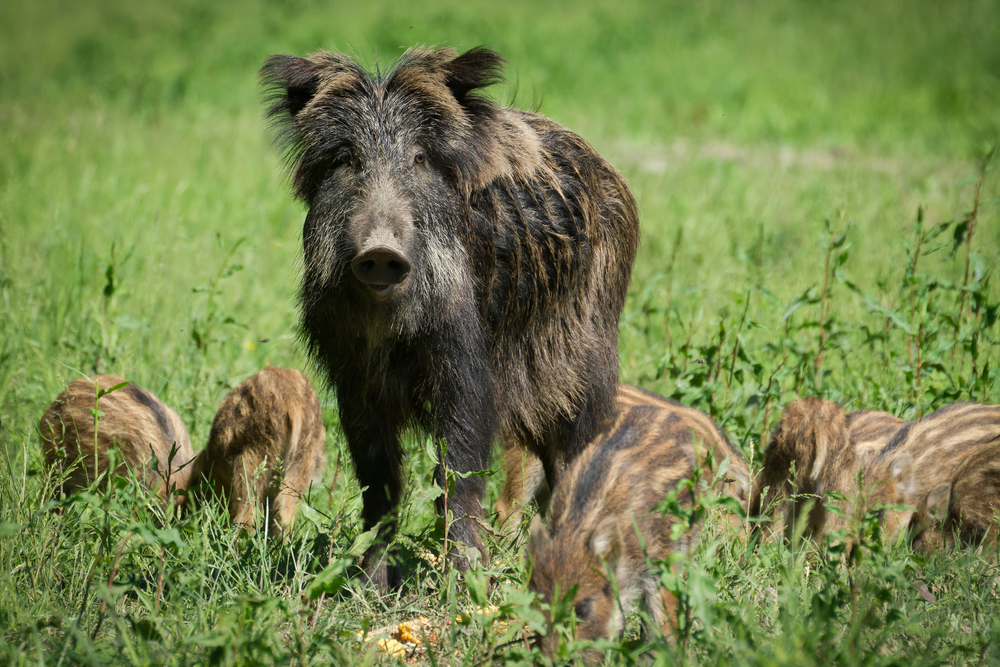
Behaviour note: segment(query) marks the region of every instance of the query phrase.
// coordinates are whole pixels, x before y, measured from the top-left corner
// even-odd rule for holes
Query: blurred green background
[[[332,48],[351,52],[368,65],[389,65],[408,45],[427,44],[466,48],[485,43],[507,57],[509,83],[494,90],[497,100],[540,110],[585,137],[630,179],[641,208],[643,239],[622,339],[623,377],[669,393],[674,387],[660,364],[666,334],[649,317],[658,308],[708,345],[720,319],[737,318],[749,293],[754,295],[747,317],[761,325],[757,345],[774,343],[788,299],[823,280],[823,219],[852,227],[850,274],[863,293],[903,274],[908,257],[904,242],[920,205],[930,223],[959,219],[971,209],[981,160],[1000,128],[1000,6],[996,1],[646,2],[367,2],[165,2],[8,0],[0,6],[0,279],[2,290],[0,382],[4,442],[30,443],[35,418],[76,372],[113,371],[137,380],[180,408],[199,441],[224,390],[265,363],[303,365],[291,335],[302,208],[293,202],[261,115],[256,73],[266,55]],[[981,276],[998,262],[997,179],[985,178],[972,259]],[[861,294],[847,293],[833,309],[855,320],[865,315]],[[935,271],[958,280],[964,260],[939,253]]]

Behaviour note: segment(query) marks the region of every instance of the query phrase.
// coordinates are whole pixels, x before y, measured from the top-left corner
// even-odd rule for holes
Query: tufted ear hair
[[[483,99],[474,92],[503,81],[504,58],[484,45],[469,50],[444,64],[445,83],[459,103],[464,107],[476,106]]]
[[[283,120],[286,113],[289,119],[294,119],[317,93],[319,78],[319,66],[311,60],[289,55],[273,55],[266,60],[259,73],[261,84],[265,91],[265,101],[268,105],[266,113],[269,118],[275,121]]]

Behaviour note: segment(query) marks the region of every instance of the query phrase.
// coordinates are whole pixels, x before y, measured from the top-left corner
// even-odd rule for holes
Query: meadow
[[[66,383],[84,374],[117,373],[150,390],[181,414],[197,447],[205,442],[218,403],[230,388],[267,364],[300,368],[322,387],[297,341],[295,299],[303,208],[294,201],[262,115],[256,72],[267,55],[335,48],[384,67],[410,45],[491,46],[508,59],[508,83],[491,91],[498,101],[543,112],[583,136],[628,178],[640,206],[642,241],[621,326],[622,379],[709,412],[755,465],[783,406],[798,396],[823,395],[850,408],[880,409],[911,420],[954,401],[1000,402],[998,327],[1000,244],[1000,5],[994,0],[701,2],[429,2],[274,0],[140,3],[9,0],[0,5],[0,550],[0,657],[6,664],[381,664],[397,660],[358,639],[370,631],[423,615],[437,637],[413,662],[433,665],[530,664],[542,660],[522,639],[542,618],[530,604],[520,528],[488,536],[494,562],[461,581],[440,560],[443,524],[433,513],[432,446],[417,432],[408,438],[408,482],[397,546],[408,584],[385,597],[363,585],[353,564],[363,549],[357,488],[331,394],[321,391],[328,436],[329,469],[303,505],[291,540],[281,545],[237,533],[218,508],[179,518],[126,480],[56,501],[40,454],[37,420]],[[1000,664],[999,555],[969,550],[928,556],[882,539],[877,526],[860,516],[850,528],[857,550],[845,555],[841,533],[824,544],[745,543],[723,532],[720,509],[704,498],[708,529],[680,576],[662,575],[681,597],[682,622],[674,636],[640,639],[634,617],[624,640],[603,644],[611,664]],[[492,503],[502,480],[495,474],[485,503]],[[571,661],[579,647],[567,641],[562,657]]]

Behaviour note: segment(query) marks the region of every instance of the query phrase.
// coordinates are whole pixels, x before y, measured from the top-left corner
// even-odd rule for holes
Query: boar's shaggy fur
[[[860,411],[848,415],[834,402],[818,398],[809,398],[793,402],[785,410],[764,454],[763,468],[755,483],[749,510],[750,516],[762,516],[774,511],[782,498],[790,499],[783,514],[786,537],[790,537],[797,520],[808,510],[804,525],[805,535],[819,539],[829,528],[830,513],[826,509],[824,495],[829,492],[841,493],[850,500],[841,504],[846,517],[851,517],[856,509],[853,502],[859,494],[856,481],[859,471],[863,471],[866,506],[901,503],[915,489],[914,466],[911,453],[888,457],[883,456],[884,443],[893,437],[906,422],[884,412]],[[886,531],[894,537],[910,518],[910,512],[891,513],[886,518]],[[833,523],[838,526],[841,522],[838,517]]]
[[[250,377],[231,391],[222,401],[213,422],[207,447],[200,453],[193,466],[192,483],[207,482],[217,495],[226,500],[231,521],[248,526],[253,525],[254,509],[260,509],[269,520],[269,535],[278,536],[291,529],[298,500],[322,471],[325,461],[325,431],[318,399],[309,381],[301,372],[291,369],[268,367]]]
[[[541,459],[550,483],[593,436],[597,424],[611,412],[618,371],[617,333],[638,239],[637,208],[625,180],[581,138],[538,114],[498,106],[478,92],[501,79],[502,58],[481,46],[458,56],[452,49],[409,49],[388,72],[369,72],[348,55],[323,51],[309,57],[271,56],[260,73],[271,96],[270,112],[292,167],[295,194],[309,208],[303,228],[304,268],[300,294],[302,337],[335,391],[344,430],[364,495],[363,522],[370,527],[383,520],[382,542],[395,530],[391,514],[402,492],[400,431],[415,422],[446,442],[446,467],[461,473],[486,469],[493,439],[526,447]],[[453,536],[486,555],[475,524],[485,480],[460,476],[449,506],[454,512]],[[387,584],[385,562],[377,544],[366,556],[366,568],[379,586]]]
[[[697,466],[711,461],[714,467],[703,470],[703,478],[713,482],[716,493],[734,496],[745,507],[750,488],[750,469],[709,417],[700,411],[628,385],[619,385],[617,408],[613,416],[604,423],[596,439],[570,465],[553,493],[547,530],[537,515],[532,521],[530,547],[532,570],[529,586],[547,602],[553,604],[557,588],[561,594],[578,585],[574,604],[577,639],[606,638],[624,630],[624,615],[639,597],[653,622],[667,628],[677,603],[648,568],[648,559],[666,560],[673,551],[685,551],[692,545],[688,536],[672,541],[671,528],[675,520],[654,510],[682,478],[691,478]],[[551,633],[543,642],[549,653],[557,648],[558,638]],[[617,600],[606,572],[614,571],[619,593]],[[693,499],[683,491],[678,500],[689,508]],[[728,469],[720,467],[728,458]]]
[[[122,462],[115,472],[123,476],[130,467],[146,487],[165,500],[171,486],[182,490],[187,487],[191,471],[189,464],[194,457],[187,430],[176,412],[162,403],[155,395],[120,377],[112,375],[99,375],[72,381],[47,410],[39,424],[44,456],[48,467],[60,473],[60,493],[70,494],[88,486],[109,467],[109,452],[117,448]],[[97,407],[101,413],[97,426],[96,441],[94,418],[91,411],[95,406],[98,388],[105,391],[120,384],[126,385],[102,396]],[[155,455],[157,470],[153,470],[152,459]],[[172,461],[169,454],[175,446],[175,452]]]

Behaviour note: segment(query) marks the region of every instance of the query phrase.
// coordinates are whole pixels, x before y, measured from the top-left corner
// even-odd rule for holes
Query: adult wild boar
[[[295,194],[308,208],[303,232],[304,268],[300,296],[302,338],[337,395],[341,419],[364,494],[364,525],[383,523],[380,542],[388,540],[395,528],[390,515],[402,495],[400,430],[413,421],[446,443],[445,466],[460,473],[486,469],[493,438],[526,447],[542,459],[550,483],[594,435],[596,425],[611,412],[618,372],[617,333],[638,239],[637,208],[625,180],[584,140],[542,115],[498,106],[479,91],[501,80],[502,57],[481,46],[458,56],[452,49],[409,49],[389,70],[370,72],[346,54],[322,51],[306,59],[284,55],[269,57],[260,74],[271,95],[269,110],[290,163]],[[476,527],[484,479],[459,476],[448,506],[455,514],[452,536],[486,555]],[[389,583],[380,545],[366,555],[366,570],[379,586]]]

